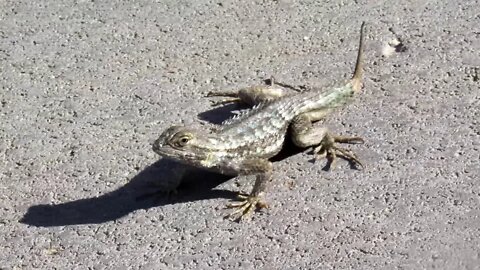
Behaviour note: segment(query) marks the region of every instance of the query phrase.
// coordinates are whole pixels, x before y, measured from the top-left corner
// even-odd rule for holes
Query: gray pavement
[[[480,269],[480,1],[170,1],[20,1],[2,0],[0,6],[0,269],[416,269]],[[175,197],[146,196],[155,190],[152,186],[175,178],[175,166],[152,153],[151,142],[169,125],[181,123],[199,126],[201,121],[219,122],[236,106],[213,110],[203,93],[217,89],[232,90],[261,83],[272,74],[279,82],[316,87],[346,80],[353,70],[360,22],[367,21],[365,90],[345,109],[335,113],[324,123],[339,134],[363,136],[366,144],[351,146],[367,166],[363,171],[353,170],[342,160],[333,171],[322,171],[325,161],[312,162],[308,151],[282,157],[275,165],[275,179],[267,196],[271,208],[255,214],[251,222],[237,223],[222,219],[229,212],[222,207],[239,191],[251,190],[252,176],[230,179],[200,171],[188,176]]]

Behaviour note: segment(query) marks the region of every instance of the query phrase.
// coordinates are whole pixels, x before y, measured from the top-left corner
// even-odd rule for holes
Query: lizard
[[[314,127],[313,123],[322,119],[333,110],[347,103],[362,87],[364,30],[365,23],[361,23],[360,38],[355,67],[352,78],[347,82],[339,86],[312,90],[293,94],[286,94],[272,82],[269,86],[244,88],[236,92],[229,93],[223,92],[211,92],[208,96],[223,96],[228,98],[219,103],[241,101],[255,106],[249,110],[226,121],[220,125],[206,130],[174,125],[164,130],[153,144],[153,151],[165,158],[196,167],[228,175],[255,175],[256,179],[253,188],[249,194],[238,193],[239,201],[227,204],[227,208],[236,208],[226,217],[238,220],[243,219],[251,214],[254,210],[268,207],[264,197],[268,184],[273,180],[273,163],[268,160],[279,153],[288,135],[297,147],[306,148],[312,147],[317,159],[326,156],[331,165],[338,155],[363,168],[363,166],[354,153],[344,148],[339,147],[336,143],[363,143],[363,139],[359,137],[347,137],[335,135],[324,127]]]

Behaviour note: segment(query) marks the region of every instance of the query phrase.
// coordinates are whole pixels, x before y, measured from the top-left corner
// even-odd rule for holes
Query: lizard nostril
[[[157,152],[157,151],[160,147],[161,146],[161,142],[160,138],[158,139],[157,139],[152,143],[152,147],[155,152]]]

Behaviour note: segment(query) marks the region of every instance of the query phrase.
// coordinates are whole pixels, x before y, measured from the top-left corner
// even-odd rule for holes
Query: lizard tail
[[[352,78],[351,81],[353,88],[354,91],[357,92],[361,90],[362,86],[363,65],[363,57],[364,37],[364,30],[365,22],[362,22],[360,33],[360,38],[357,56],[354,73]]]

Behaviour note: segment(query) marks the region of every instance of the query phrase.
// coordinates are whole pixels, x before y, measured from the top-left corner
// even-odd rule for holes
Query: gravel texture
[[[0,269],[400,269],[479,269],[480,261],[480,10],[480,1],[267,1],[81,1],[55,0],[33,1],[0,1]],[[255,214],[250,222],[235,223],[223,218],[229,211],[222,208],[238,191],[250,191],[253,177],[227,178],[200,171],[188,175],[175,196],[147,195],[180,173],[176,165],[161,159],[151,150],[151,143],[168,126],[181,123],[201,127],[201,121],[217,122],[228,117],[235,106],[213,110],[204,94],[213,89],[233,90],[257,84],[272,75],[279,81],[313,88],[347,80],[353,69],[361,21],[367,21],[365,88],[355,101],[323,123],[339,134],[364,136],[366,144],[351,146],[367,167],[362,171],[351,169],[346,161],[339,161],[334,171],[322,171],[325,161],[312,162],[308,151],[286,156],[275,163],[275,179],[267,196],[270,208]]]

